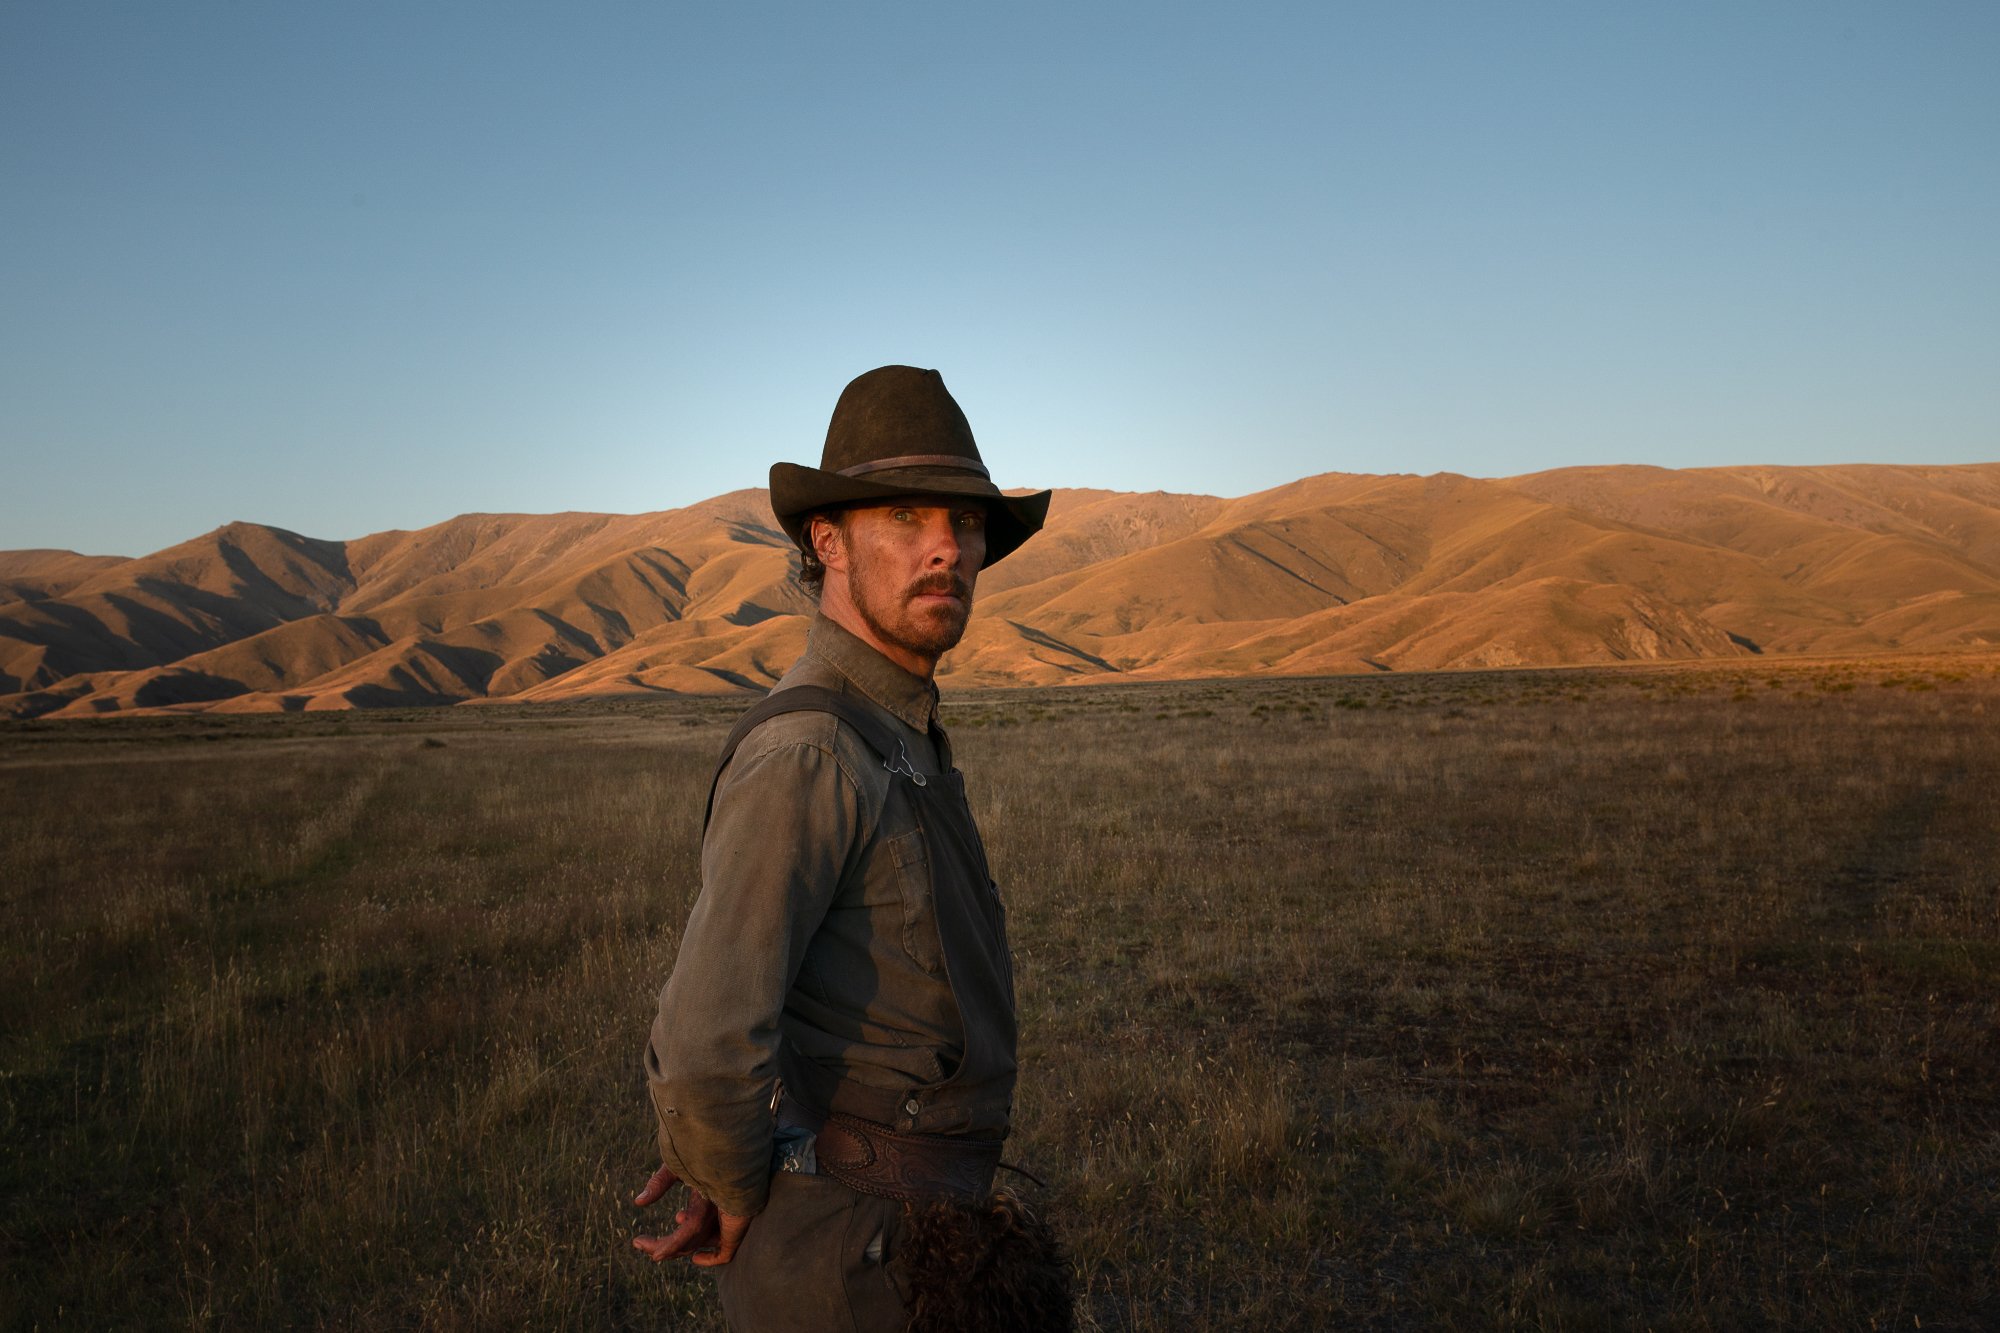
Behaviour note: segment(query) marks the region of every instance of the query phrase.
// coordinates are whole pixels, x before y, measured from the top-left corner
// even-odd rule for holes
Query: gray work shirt
[[[897,1092],[943,1081],[964,1056],[964,1027],[943,965],[924,836],[906,791],[859,735],[826,712],[796,712],[769,719],[748,733],[719,777],[702,853],[702,884],[654,1022],[646,1062],[664,1164],[727,1211],[748,1216],[762,1210],[768,1189],[780,1044],[845,1080]],[[937,716],[936,686],[901,669],[838,624],[820,615],[811,626],[806,653],[775,689],[812,684],[859,697],[889,720],[914,770],[934,777],[950,768],[932,738]],[[1005,1104],[950,1126],[915,1123],[915,1130],[1005,1135]]]

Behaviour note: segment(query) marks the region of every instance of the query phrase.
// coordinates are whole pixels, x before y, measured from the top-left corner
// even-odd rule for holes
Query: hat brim
[[[1014,551],[1044,525],[1052,493],[1047,490],[1025,495],[1007,495],[985,478],[963,470],[947,468],[915,468],[884,470],[859,479],[796,464],[775,463],[770,470],[770,497],[774,515],[795,545],[801,543],[804,518],[812,512],[856,503],[912,495],[972,496],[988,502],[987,553],[982,567],[990,566]]]

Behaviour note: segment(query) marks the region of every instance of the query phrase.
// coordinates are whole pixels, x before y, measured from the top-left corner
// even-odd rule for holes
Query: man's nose
[[[961,530],[948,514],[927,524],[927,563],[935,567],[956,566],[963,551]]]

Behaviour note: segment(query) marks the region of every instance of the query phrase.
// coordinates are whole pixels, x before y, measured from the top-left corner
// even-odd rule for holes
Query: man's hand
[[[727,1264],[733,1257],[752,1219],[723,1211],[691,1186],[686,1206],[675,1213],[676,1230],[664,1237],[635,1236],[633,1246],[656,1262],[685,1255],[697,1266],[709,1267]],[[634,1205],[643,1208],[657,1202],[680,1179],[663,1164],[634,1199]]]

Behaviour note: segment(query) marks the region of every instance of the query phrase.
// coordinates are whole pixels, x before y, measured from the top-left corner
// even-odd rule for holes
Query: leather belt
[[[898,1133],[873,1122],[837,1113],[818,1115],[786,1095],[779,1101],[778,1118],[781,1126],[807,1129],[816,1135],[814,1151],[819,1171],[861,1192],[911,1203],[951,1197],[978,1200],[987,1197],[1002,1150],[1001,1140]]]

